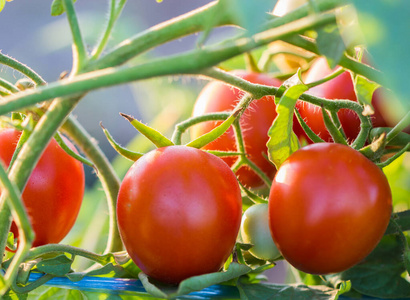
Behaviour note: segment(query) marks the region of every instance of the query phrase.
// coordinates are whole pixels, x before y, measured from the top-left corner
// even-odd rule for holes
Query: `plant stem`
[[[110,9],[109,18],[103,35],[100,41],[94,50],[93,49],[91,60],[93,61],[97,59],[101,54],[107,44],[111,34],[113,28],[115,23],[120,15],[124,6],[126,2],[126,0],[120,0],[118,6],[116,4],[117,0],[111,0],[110,3]]]
[[[23,262],[26,254],[31,247],[34,235],[28,216],[25,209],[19,192],[17,188],[8,178],[7,173],[0,162],[0,180],[2,184],[2,193],[5,194],[5,198],[9,201],[8,205],[13,208],[13,218],[18,227],[19,233],[19,247],[4,277],[5,285],[2,290],[0,287],[0,296],[4,294],[11,283],[17,275],[19,265]]]
[[[8,66],[20,72],[32,80],[38,85],[42,85],[46,83],[46,81],[38,74],[30,68],[27,66],[21,63],[15,59],[10,57],[10,56],[2,54],[0,50],[0,63]]]
[[[211,67],[225,60],[269,43],[280,38],[298,33],[317,26],[334,22],[334,15],[324,15],[302,19],[281,28],[277,28],[255,35],[252,39],[248,38],[235,39],[228,42],[221,46],[206,47],[189,52],[185,54],[158,59],[139,65],[126,68],[111,68],[79,75],[69,79],[65,79],[47,86],[38,88],[34,91],[27,91],[18,95],[13,95],[6,97],[0,105],[0,114],[4,114],[52,98],[57,95],[62,96],[74,95],[98,88],[111,86],[124,83],[160,76],[180,74],[191,74],[201,72],[199,70]]]
[[[73,0],[63,0],[62,2],[66,12],[72,35],[73,39],[73,64],[72,73],[76,73],[84,67],[88,60],[86,48],[83,40],[75,9],[74,6]]]
[[[15,93],[20,91],[16,86],[9,82],[1,78],[0,79],[0,86],[6,89],[12,93]]]
[[[157,25],[123,42],[115,49],[98,60],[89,64],[87,70],[94,70],[121,65],[138,55],[156,46],[187,35],[206,29],[211,20],[215,20],[217,14],[217,21],[213,26],[218,26],[231,24],[230,16],[227,14],[221,15],[222,11],[218,9],[217,0],[190,12]]]
[[[410,125],[410,112],[406,112],[408,113],[399,121],[394,128],[387,133],[386,139],[386,143],[388,143],[403,130],[408,126]]]
[[[76,143],[80,149],[95,165],[98,171],[97,175],[98,175],[107,198],[107,202],[109,213],[109,228],[108,239],[105,251],[105,253],[121,250],[123,246],[120,237],[117,225],[116,204],[117,196],[120,184],[120,180],[119,179],[105,155],[97,145],[95,141],[81,125],[78,121],[72,118],[68,118],[61,129],[65,133]]]

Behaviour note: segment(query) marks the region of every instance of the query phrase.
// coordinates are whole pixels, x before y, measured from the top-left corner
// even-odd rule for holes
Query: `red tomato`
[[[319,97],[329,99],[344,99],[357,101],[353,83],[350,73],[346,71],[337,77],[327,82],[310,89],[307,93]],[[306,102],[298,101],[297,108],[301,115],[312,130],[324,140],[330,142],[332,139],[324,123],[322,113],[320,107]],[[360,130],[360,121],[357,115],[354,111],[346,109],[340,109],[338,114],[342,127],[348,140],[351,141],[356,138]],[[316,81],[325,77],[333,72],[329,67],[325,58],[319,57],[312,65],[305,77],[305,82],[310,83]],[[375,113],[373,116],[373,125],[379,127],[384,127],[388,125],[381,114],[379,107],[381,99],[380,88],[373,95],[372,103],[375,109]],[[308,142],[311,140],[307,138]]]
[[[360,153],[345,145],[330,143],[319,143],[304,147],[292,154],[280,167],[273,181],[269,197],[269,220],[271,233],[276,245],[286,260],[299,270],[314,274],[326,274],[344,271],[358,263],[372,251],[381,239],[388,225],[392,211],[392,197],[390,187],[384,174],[377,166]]]
[[[170,146],[151,151],[135,162],[126,175],[121,185],[118,197],[117,207],[118,225],[123,242],[131,258],[146,274],[160,281],[174,284],[192,276],[218,271],[232,252],[240,227],[242,208],[241,195],[238,183],[234,174],[220,158],[200,150],[184,146]]]
[[[267,133],[277,114],[273,96],[266,96],[262,98],[253,101],[240,120],[246,152],[251,160],[267,175],[273,178],[275,171],[275,167],[263,156],[268,154],[266,144],[268,140]],[[210,83],[204,87],[197,100],[193,112],[193,116],[199,116],[207,113],[225,111],[229,111],[233,109],[244,93],[237,89],[220,82],[215,82]],[[231,127],[226,133],[213,142],[207,145],[204,149],[212,150],[233,151],[237,151],[235,135]],[[264,74],[256,73],[249,73],[240,70],[232,72],[236,75],[251,82],[271,86],[280,86],[281,82]],[[257,187],[262,185],[263,181],[250,169],[246,167],[241,167],[236,174],[243,185],[250,187]],[[210,131],[222,122],[205,122],[193,127],[190,135],[194,139]],[[231,167],[238,158],[232,157],[222,159]]]
[[[69,232],[75,222],[81,206],[85,187],[85,177],[82,164],[62,150],[58,143],[53,139],[49,143],[32,173],[23,192],[22,197],[25,206],[35,234],[35,238],[33,242],[33,247],[52,243],[59,243]],[[4,129],[0,131],[0,159],[8,166],[10,162],[21,133],[13,129]],[[11,229],[15,236],[18,236],[17,227],[13,221]],[[74,149],[74,146],[66,139],[67,144]]]

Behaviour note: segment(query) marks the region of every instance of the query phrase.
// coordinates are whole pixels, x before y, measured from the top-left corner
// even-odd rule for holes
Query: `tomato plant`
[[[242,217],[241,230],[241,237],[244,243],[248,243],[254,245],[249,251],[252,255],[260,259],[265,260],[272,261],[280,257],[280,253],[273,241],[270,232],[268,218],[268,204],[262,203],[251,206],[251,207],[246,210]]]
[[[268,139],[267,133],[276,115],[275,105],[273,96],[266,96],[258,100],[254,100],[241,118],[240,123],[243,133],[243,138],[246,152],[251,160],[269,177],[273,177],[276,168],[266,158],[267,152],[266,143]],[[204,87],[197,99],[195,105],[193,112],[193,116],[199,116],[207,113],[232,110],[238,103],[243,93],[239,90],[221,82],[211,82]],[[212,150],[231,151],[237,151],[235,135],[231,127],[226,133],[213,142],[207,145],[204,149]],[[281,82],[262,73],[252,73],[242,70],[237,70],[232,73],[250,82],[272,86],[280,87]],[[263,182],[248,166],[243,166],[235,173],[243,185],[251,187],[259,187]],[[191,137],[196,138],[216,127],[221,122],[206,122],[192,128]],[[231,167],[235,162],[237,158],[233,157],[227,157],[223,160]]]
[[[280,167],[273,181],[269,197],[269,222],[272,235],[275,242],[285,259],[295,267],[305,272],[315,274],[324,274],[341,272],[360,262],[374,249],[386,230],[392,210],[392,201],[390,187],[384,174],[375,164],[358,152],[344,145],[328,143],[320,143],[307,146],[293,153]]]
[[[340,75],[324,83],[310,89],[307,93],[320,97],[328,99],[344,99],[357,101],[352,78],[347,70]],[[298,101],[297,108],[300,114],[310,128],[325,141],[333,141],[324,123],[321,108],[312,104]],[[353,141],[359,133],[360,127],[360,119],[354,111],[347,109],[341,109],[337,114],[340,120],[341,125],[348,141]],[[321,79],[332,73],[325,58],[317,58],[307,72],[304,79],[307,84]],[[380,105],[383,100],[382,95],[382,91],[379,87],[373,95],[372,104],[374,105],[375,113],[372,117],[373,125],[377,127],[385,127],[389,125],[381,113]],[[309,142],[311,140],[306,137]]]
[[[58,243],[68,234],[75,222],[81,206],[84,192],[85,184],[84,170],[81,163],[69,155],[59,146],[54,139],[48,145],[32,173],[22,194],[22,198],[30,219],[35,235],[33,246],[38,246],[53,243]],[[7,165],[9,164],[14,152],[21,133],[14,129],[2,129],[0,132],[0,159]],[[18,235],[17,226],[13,222],[11,230],[16,238]],[[70,147],[75,148],[67,139],[66,142]]]
[[[138,266],[148,275],[161,281],[175,284],[191,276],[218,271],[232,252],[239,229],[241,217],[241,195],[235,175],[221,159],[197,149],[184,146],[172,146],[156,149],[140,158],[130,169],[122,182],[118,198],[117,210],[120,232],[127,251]]]

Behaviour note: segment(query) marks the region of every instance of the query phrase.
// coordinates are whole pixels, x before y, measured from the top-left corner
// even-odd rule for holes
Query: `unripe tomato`
[[[319,143],[304,147],[293,153],[280,167],[273,181],[269,197],[269,223],[273,239],[285,259],[296,268],[307,273],[318,274],[326,274],[344,271],[363,260],[376,246],[383,236],[389,222],[392,211],[392,197],[390,188],[386,177],[378,167],[359,152],[347,146],[333,143]]]
[[[274,120],[277,114],[273,96],[266,96],[258,100],[254,100],[241,118],[240,123],[242,129],[246,152],[251,160],[267,175],[273,178],[275,171],[275,167],[263,156],[268,154],[266,144],[268,140],[268,131]],[[223,83],[215,81],[207,84],[201,92],[195,104],[193,112],[193,116],[199,116],[207,113],[225,111],[230,111],[235,107],[243,94],[241,91]],[[233,151],[237,151],[235,135],[231,127],[226,133],[203,148],[210,150]],[[280,86],[280,81],[269,77],[267,75],[259,73],[249,73],[245,71],[239,70],[232,73],[250,82],[272,86]],[[236,173],[241,183],[249,187],[256,187],[261,186],[263,182],[252,170],[247,167],[242,167]],[[192,140],[210,131],[222,122],[205,122],[193,127],[191,131]],[[222,158],[229,166],[233,165],[238,158],[233,157]]]
[[[319,97],[329,99],[341,99],[357,101],[353,81],[349,72],[347,71],[333,79],[310,89],[307,93]],[[324,123],[321,108],[315,105],[306,102],[298,101],[296,106],[302,117],[311,129],[324,140],[330,142],[332,139]],[[360,119],[354,111],[347,109],[340,109],[338,114],[342,127],[348,141],[354,140],[357,136],[360,130]],[[319,57],[312,65],[306,74],[305,82],[310,83],[323,78],[332,73],[332,71],[329,67],[325,58]],[[373,96],[372,103],[376,113],[372,116],[374,126],[383,127],[388,126],[379,109],[381,100],[379,90],[376,90]],[[308,142],[311,140],[307,138]]]
[[[242,200],[238,182],[233,172],[220,158],[201,150],[184,146],[171,146],[154,150],[144,155],[130,168],[122,182],[118,197],[117,208],[118,224],[123,243],[130,256],[143,272],[152,277],[163,282],[175,284],[189,277],[218,271],[233,251],[240,225],[242,212]]]
[[[241,235],[243,242],[248,243],[254,246],[248,251],[257,258],[264,260],[272,261],[280,257],[281,255],[272,239],[269,227],[268,214],[268,204],[260,203],[262,204],[256,204],[247,209],[242,217],[241,230]]]
[[[22,194],[22,199],[26,208],[35,236],[33,243],[33,247],[52,243],[58,243],[68,234],[75,222],[81,206],[85,187],[85,177],[82,164],[64,151],[53,138],[45,150],[29,178]],[[0,132],[0,158],[8,167],[21,134],[19,131],[12,129],[2,129]],[[18,230],[16,224],[13,222],[11,229],[15,236],[18,237]],[[74,146],[66,139],[67,144],[74,149]]]

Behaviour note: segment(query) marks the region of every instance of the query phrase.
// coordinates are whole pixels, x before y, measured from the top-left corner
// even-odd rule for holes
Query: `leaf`
[[[51,5],[51,15],[53,16],[57,16],[62,15],[65,11],[64,5],[63,4],[63,0],[53,0],[52,4]],[[74,0],[75,3],[78,0]]]
[[[147,292],[156,297],[163,298],[171,298],[188,294],[193,292],[202,290],[208,287],[237,278],[251,271],[252,269],[245,265],[232,262],[227,270],[222,272],[217,272],[196,276],[191,277],[182,281],[178,287],[163,284],[155,281],[145,274],[141,272],[138,276]]]
[[[321,55],[326,56],[328,63],[331,69],[334,69],[339,63],[346,49],[345,43],[340,33],[338,25],[334,24],[330,24],[316,30],[318,35],[316,40],[318,49]]]
[[[407,50],[410,49],[410,39],[406,38],[410,27],[410,7],[406,0],[400,0],[392,1],[388,0],[372,1],[361,1],[355,0],[353,2],[359,13],[359,23],[364,36],[366,37],[367,47],[372,59],[372,64],[384,73],[385,86],[393,91],[395,95],[394,99],[389,99],[391,107],[399,114],[410,110],[410,88],[406,66],[410,66],[410,57]]]
[[[293,299],[291,300],[300,299],[311,299],[322,300],[337,299],[338,290],[334,289],[324,286],[308,286],[300,284],[296,285],[274,284],[241,284],[241,282],[238,286],[242,300],[247,300],[278,299],[276,300],[285,299]]]
[[[28,298],[28,294],[18,294],[11,290],[10,290],[4,295],[3,295],[1,299],[4,300],[26,300]]]
[[[408,281],[402,277],[402,273],[406,270],[403,263],[402,250],[397,236],[393,235],[389,235],[384,237],[376,248],[363,262],[344,272],[336,276],[340,276],[340,280],[350,280],[353,289],[365,295],[381,298],[405,298],[410,297],[410,285]]]
[[[201,290],[212,285],[218,284],[238,277],[243,275],[251,271],[251,268],[245,265],[232,262],[229,267],[227,271],[222,272],[218,272],[196,276],[187,279],[181,282],[178,288],[177,295],[182,295]]]
[[[191,147],[197,148],[198,149],[203,147],[216,139],[226,132],[236,119],[238,115],[240,112],[240,110],[236,110],[224,121],[219,125],[207,133],[193,140],[186,144],[186,146]]]
[[[37,269],[41,272],[46,273],[57,276],[63,276],[67,274],[67,273],[71,271],[71,265],[73,261],[70,259],[65,255],[60,255],[50,259],[46,259],[42,260],[36,264]]]
[[[293,114],[296,103],[300,95],[304,93],[308,88],[300,79],[300,70],[299,72],[286,81],[282,86],[286,86],[287,88],[276,106],[277,116],[268,132],[269,137],[270,137],[267,143],[269,159],[274,163],[277,169],[278,169],[283,162],[287,159],[289,155],[299,149],[299,144],[298,139],[292,130],[293,118]]]
[[[130,122],[133,126],[136,129],[142,134],[146,137],[152,142],[153,142],[155,146],[159,148],[162,147],[170,146],[174,145],[172,141],[171,141],[159,132],[156,130],[142,123],[136,119],[128,115],[121,113],[119,114],[122,116]]]
[[[95,276],[116,277],[123,277],[126,273],[124,269],[120,266],[118,265],[114,265],[110,263],[98,269],[87,272],[78,272],[65,274],[67,278],[74,282],[77,282],[81,280],[86,276]]]
[[[380,87],[380,85],[371,81],[364,77],[359,75],[355,75],[354,78],[354,87],[357,98],[359,102],[360,103],[365,106],[363,113],[365,116],[374,114],[374,109],[372,105],[372,97],[375,90]]]

